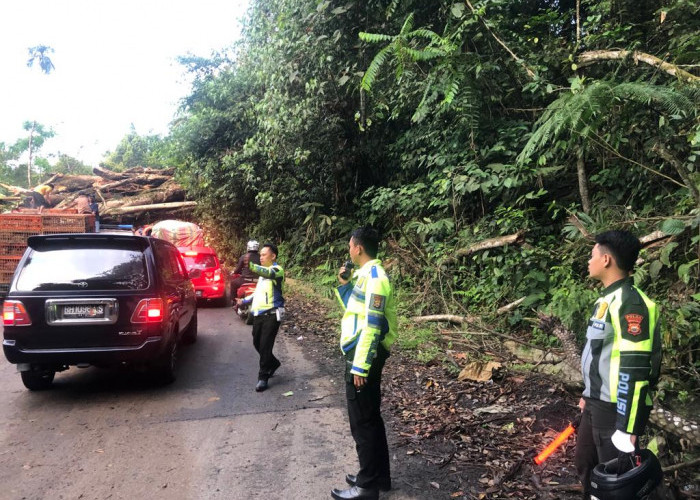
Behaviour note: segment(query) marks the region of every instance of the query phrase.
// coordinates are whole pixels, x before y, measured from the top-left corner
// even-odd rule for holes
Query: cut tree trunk
[[[109,213],[117,215],[152,211],[169,210],[188,208],[194,208],[198,203],[194,201],[188,201],[184,202],[179,202],[155,204],[147,205],[122,207],[111,209]]]

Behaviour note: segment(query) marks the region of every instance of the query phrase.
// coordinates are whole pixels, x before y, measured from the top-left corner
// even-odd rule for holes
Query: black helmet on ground
[[[663,475],[660,463],[655,455],[650,450],[646,449],[640,451],[641,464],[619,475],[617,473],[619,465],[617,458],[597,465],[591,473],[591,500],[632,500],[646,498],[661,482]]]

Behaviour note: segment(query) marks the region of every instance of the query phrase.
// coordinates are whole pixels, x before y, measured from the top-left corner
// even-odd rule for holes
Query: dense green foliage
[[[152,135],[142,136],[137,133],[133,124],[129,133],[124,136],[113,152],[107,152],[104,161],[101,163],[106,167],[112,170],[119,171],[134,167],[142,167],[161,168],[169,166],[170,156],[170,144],[168,140],[163,138],[158,135]]]
[[[413,313],[472,312],[524,332],[532,328],[526,320],[533,308],[550,310],[580,332],[596,289],[585,277],[591,243],[587,235],[609,228],[629,228],[641,236],[660,230],[674,238],[644,250],[635,280],[665,308],[666,365],[698,387],[700,335],[700,199],[698,195],[700,139],[698,64],[700,60],[700,6],[694,0],[582,0],[578,16],[575,0],[487,0],[478,2],[373,0],[342,3],[323,0],[253,0],[240,45],[233,56],[182,59],[195,81],[170,135],[184,181],[201,205],[203,218],[227,253],[237,254],[248,236],[284,242],[284,259],[308,272],[315,268],[332,275],[344,256],[351,228],[367,222],[380,226],[386,236],[385,256],[401,290],[403,305]],[[452,259],[456,252],[484,239],[521,233],[523,244],[506,245]],[[495,315],[497,308],[525,296],[525,301],[506,321]]]

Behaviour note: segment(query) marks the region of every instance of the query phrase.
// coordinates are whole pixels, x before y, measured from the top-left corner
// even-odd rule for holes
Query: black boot
[[[386,480],[379,480],[376,482],[380,491],[391,491],[391,479]],[[347,474],[345,478],[346,482],[351,486],[355,486],[357,479],[356,475],[351,474]]]
[[[351,488],[344,490],[333,489],[331,492],[331,496],[335,499],[340,500],[378,500],[378,489],[370,488],[363,488],[356,486],[352,486]]]

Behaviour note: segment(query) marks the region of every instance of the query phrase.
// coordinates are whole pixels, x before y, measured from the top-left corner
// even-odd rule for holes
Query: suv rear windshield
[[[21,270],[16,283],[17,290],[22,291],[57,290],[101,290],[144,289],[148,287],[148,276],[145,259],[142,249],[137,244],[131,245],[122,242],[118,245],[105,243],[94,245],[76,244],[74,248],[63,245],[42,245],[34,249]]]
[[[188,271],[194,269],[203,269],[212,268],[217,266],[215,258],[212,254],[199,254],[195,256],[191,256],[184,254],[183,257],[186,267]]]

